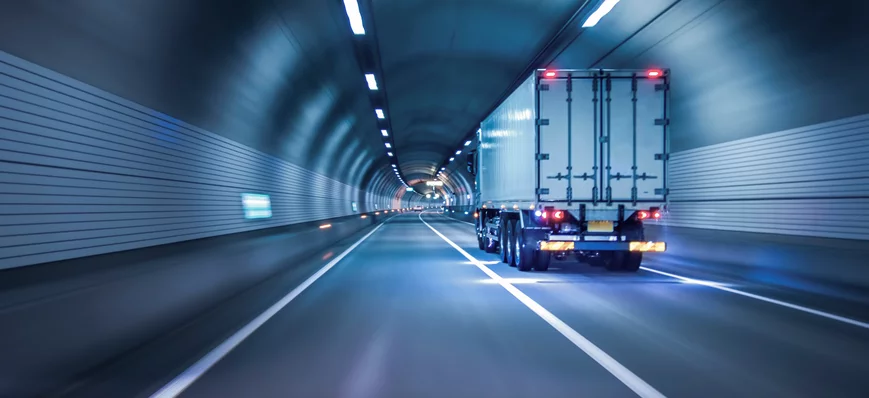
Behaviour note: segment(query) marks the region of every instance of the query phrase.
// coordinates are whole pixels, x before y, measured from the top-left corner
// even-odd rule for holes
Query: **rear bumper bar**
[[[594,251],[621,251],[644,252],[666,252],[666,242],[653,242],[649,241],[635,242],[616,242],[594,241],[568,241],[558,240],[556,241],[551,240],[547,241],[538,241],[538,249],[544,251],[577,251],[581,250]]]

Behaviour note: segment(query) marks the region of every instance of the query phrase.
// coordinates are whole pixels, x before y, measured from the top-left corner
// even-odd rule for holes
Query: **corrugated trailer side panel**
[[[535,190],[536,186],[536,137],[535,76],[532,75],[524,82],[490,115],[481,124],[479,159],[479,188],[482,203],[493,202],[530,202],[536,200]]]

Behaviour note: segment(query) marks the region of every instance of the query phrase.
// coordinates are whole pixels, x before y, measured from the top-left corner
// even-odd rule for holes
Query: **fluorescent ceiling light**
[[[456,158],[452,157],[448,160],[451,162]]]
[[[392,165],[393,168],[397,168],[397,165],[393,164]]]
[[[385,143],[385,147],[387,148],[391,148],[391,144],[389,143]]]
[[[472,142],[472,140],[469,140],[465,142],[464,146],[469,146]]]
[[[445,167],[442,167],[441,169],[442,171],[445,170]]]
[[[583,28],[592,27],[596,25],[603,17],[609,13],[620,0],[604,0],[597,10],[596,9],[582,25]]]
[[[388,156],[392,157],[393,155],[393,153],[391,152],[387,152]]]
[[[374,75],[375,74],[366,74],[365,76],[370,90],[378,90],[376,79]]]
[[[362,21],[362,19],[357,0],[344,0],[345,11],[346,11],[353,33],[357,35],[364,35],[365,33],[364,27]]]
[[[385,117],[384,111],[381,109],[376,109],[375,111],[378,118],[379,119],[384,119]]]
[[[460,150],[462,149],[458,150],[454,153],[457,155],[461,154],[462,150]]]
[[[383,129],[381,131],[382,136],[387,137],[389,135],[387,130]]]

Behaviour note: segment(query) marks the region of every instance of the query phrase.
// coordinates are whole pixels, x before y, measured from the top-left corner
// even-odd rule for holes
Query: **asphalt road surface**
[[[434,213],[399,215],[353,244],[258,318],[181,373],[153,397],[545,397],[869,397],[869,325],[858,319],[841,318],[757,293],[763,287],[735,284],[715,284],[657,273],[650,255],[645,269],[635,274],[610,273],[578,263],[554,262],[548,272],[523,273],[498,261],[498,256],[478,250],[472,226]]]

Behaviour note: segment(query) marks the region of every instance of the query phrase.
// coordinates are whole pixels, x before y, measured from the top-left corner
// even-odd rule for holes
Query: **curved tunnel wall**
[[[191,0],[126,3],[122,6],[110,1],[14,2],[0,6],[0,95],[2,110],[0,219],[4,232],[0,238],[0,269],[91,255],[392,208],[400,186],[389,167],[352,45],[346,18],[338,2],[220,2]],[[240,193],[270,194],[273,214],[270,219],[245,220]]]

